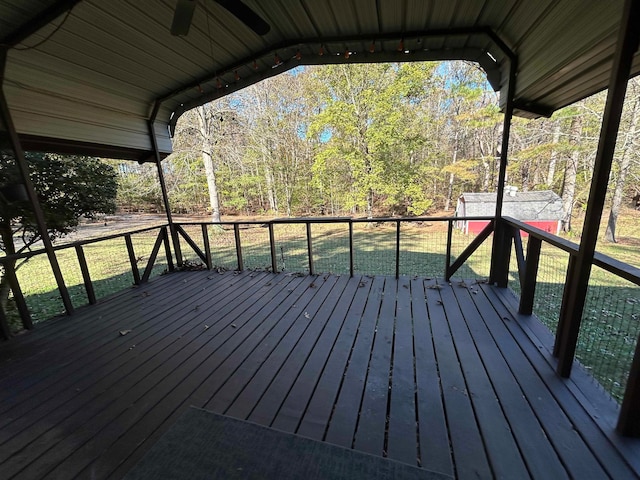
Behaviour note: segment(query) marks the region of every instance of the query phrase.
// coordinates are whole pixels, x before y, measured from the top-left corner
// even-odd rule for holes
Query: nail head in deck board
[[[378,315],[385,279],[381,277],[375,277],[373,283],[362,320],[358,330],[356,340],[341,386],[338,396],[335,402],[335,410],[330,419],[329,427],[326,433],[326,441],[345,447],[351,448],[355,434],[357,419],[365,387],[366,375],[373,343]],[[297,433],[314,438],[323,438],[311,434],[324,434],[324,428],[322,432],[309,430],[304,419]]]
[[[454,476],[454,468],[442,396],[440,379],[435,356],[430,320],[427,313],[426,296],[423,279],[411,279],[412,304],[414,344],[415,354],[417,408],[418,416],[420,454],[422,467],[431,470],[445,473]]]
[[[369,293],[371,282],[367,283],[366,288],[361,288],[362,277],[354,277],[349,280],[351,287],[356,289],[355,294],[333,343],[326,349],[322,349],[323,344],[318,342],[302,372],[297,379],[273,422],[273,427],[288,432],[295,432],[303,418],[307,418],[308,423],[315,425],[321,424],[320,439],[323,434],[342,380],[349,354],[352,348]],[[339,306],[347,303],[341,299]],[[323,423],[320,418],[326,419]]]
[[[402,277],[398,280],[397,291],[392,369],[391,374],[392,386],[390,390],[388,430],[388,443],[387,452],[389,458],[414,465],[417,465],[418,451],[415,394],[416,388],[414,370],[414,357],[411,300],[410,284],[407,277]]]
[[[426,282],[428,314],[431,321],[433,338],[437,362],[440,374],[445,410],[457,476],[461,479],[470,478],[491,478],[493,475],[487,459],[483,441],[476,420],[466,387],[459,360],[456,353],[448,323],[448,319],[445,313],[445,305],[441,298],[439,288],[429,288],[438,285],[434,279]],[[448,288],[446,284],[441,288]]]
[[[286,357],[275,373],[274,377],[268,384],[256,389],[253,385],[248,385],[246,389],[226,414],[243,418],[247,418],[251,421],[265,425],[270,425],[284,399],[307,360],[316,343],[322,339],[335,307],[338,303],[343,294],[348,281],[348,277],[340,277],[333,285],[325,300],[313,313],[308,306],[305,313],[309,312],[308,326],[293,346],[285,353]],[[258,392],[245,393],[252,388]],[[251,381],[254,385],[264,383]],[[270,368],[266,364],[264,368]],[[269,377],[265,376],[265,380]]]

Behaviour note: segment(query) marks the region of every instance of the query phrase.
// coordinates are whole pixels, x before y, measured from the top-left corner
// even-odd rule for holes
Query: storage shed
[[[515,187],[505,187],[503,210],[503,216],[509,216],[550,233],[557,234],[560,230],[563,213],[561,198],[551,190],[519,192]],[[458,200],[456,210],[456,217],[462,217],[491,216],[495,210],[496,197],[495,193],[463,193]],[[478,234],[489,222],[485,220],[458,221],[456,225],[466,233]]]

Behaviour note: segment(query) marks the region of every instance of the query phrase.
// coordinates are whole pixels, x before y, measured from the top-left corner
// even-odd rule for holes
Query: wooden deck
[[[0,345],[0,478],[121,478],[190,404],[290,432],[402,461],[460,478],[559,479],[639,478],[640,448],[638,441],[620,438],[612,432],[615,406],[579,368],[571,381],[560,380],[553,372],[549,333],[532,317],[518,317],[510,292],[483,285],[418,278],[307,276],[261,273],[177,272],[80,311],[73,317],[47,322],[36,331]]]

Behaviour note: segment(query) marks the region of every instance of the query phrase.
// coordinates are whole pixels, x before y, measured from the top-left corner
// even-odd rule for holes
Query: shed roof
[[[513,196],[506,192],[503,198],[503,215],[512,217],[522,221],[543,220],[557,221],[561,219],[563,213],[562,200],[554,191],[538,191],[516,192]],[[496,193],[463,193],[459,199],[460,204],[458,215],[463,216],[491,216],[495,215]]]
[[[155,126],[161,151],[171,151],[169,128],[184,111],[301,64],[458,59],[476,60],[487,72],[489,80],[498,91],[506,84],[510,56],[517,57],[516,112],[524,116],[546,115],[606,87],[624,1],[586,2],[579,0],[460,0],[453,2],[410,0],[245,0],[271,27],[266,36],[257,35],[222,7],[222,1],[199,0],[188,37],[173,37],[170,32],[175,0],[0,0],[0,40],[9,47],[4,87],[16,126],[27,147],[57,150],[98,151],[123,158],[143,158],[151,152],[147,121],[156,110]],[[637,54],[631,73],[640,73],[640,63]],[[274,67],[276,52],[283,63]],[[401,39],[406,51],[397,51]],[[346,60],[345,49],[353,53]]]

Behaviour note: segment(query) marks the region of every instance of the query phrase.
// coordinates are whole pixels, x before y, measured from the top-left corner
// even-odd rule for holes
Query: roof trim
[[[484,70],[491,85],[496,91],[500,90],[502,78],[508,66],[502,65],[489,55],[486,49],[467,47],[467,48],[432,50],[420,50],[407,53],[395,51],[391,52],[358,52],[346,62],[342,56],[330,55],[286,59],[269,70],[263,70],[250,77],[202,94],[196,99],[180,105],[174,112],[169,122],[170,130],[173,136],[176,123],[180,116],[188,110],[198,106],[223,97],[255,83],[277,75],[301,65],[320,65],[344,63],[372,63],[450,60],[467,60],[477,62]],[[230,74],[240,68],[252,63],[256,59],[267,57],[281,50],[339,43],[352,43],[369,42],[373,35],[359,35],[307,39],[300,41],[284,41],[235,62],[221,71],[214,72],[200,78],[195,81],[158,98],[157,105],[169,100],[190,90],[197,89],[202,90],[201,86]],[[489,26],[475,28],[442,29],[423,32],[396,32],[374,36],[376,41],[411,40],[476,35],[493,44],[511,61],[516,60],[516,55]]]
[[[133,160],[140,163],[151,162],[155,162],[155,155],[152,151],[115,146],[57,138],[38,136],[26,134],[19,134],[19,138],[22,146],[25,151],[36,151],[50,153],[81,155],[128,160]],[[166,158],[167,154],[161,152],[161,159]]]

